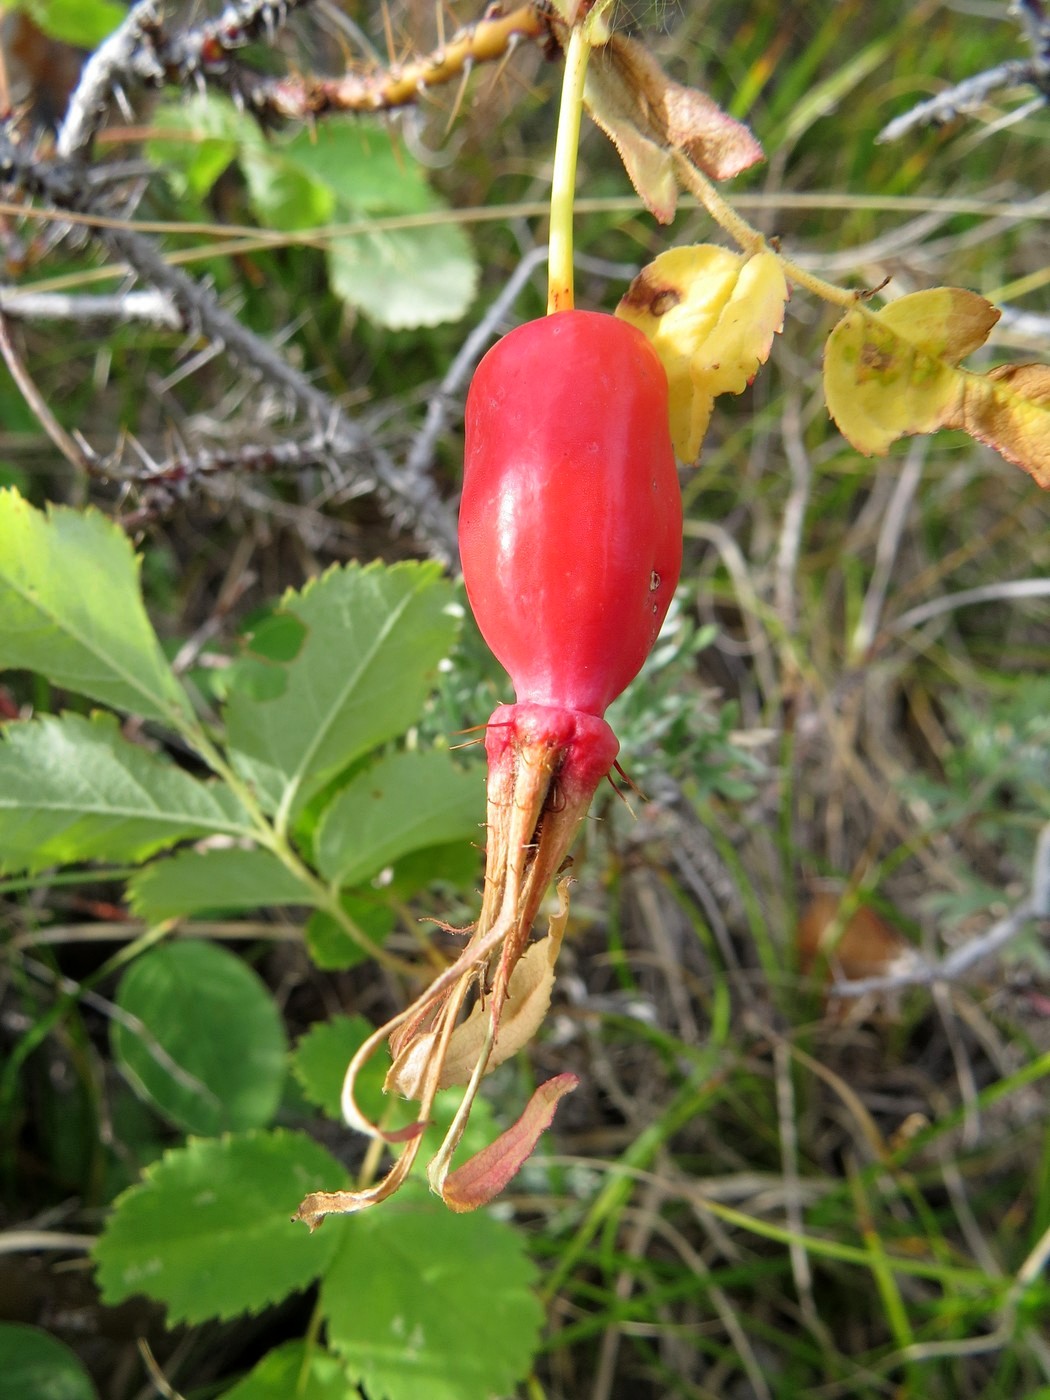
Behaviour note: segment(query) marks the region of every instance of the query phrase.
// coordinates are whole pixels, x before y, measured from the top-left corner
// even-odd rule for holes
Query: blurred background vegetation
[[[679,600],[645,673],[609,716],[643,797],[599,799],[577,860],[574,914],[549,1023],[527,1059],[493,1078],[494,1113],[512,1115],[522,1079],[574,1068],[584,1081],[498,1209],[520,1229],[539,1268],[548,1327],[523,1394],[561,1400],[663,1397],[1050,1397],[1050,953],[1037,920],[958,980],[851,997],[828,995],[828,981],[911,971],[986,933],[1031,893],[1038,834],[1050,818],[1050,611],[1045,597],[1011,596],[1000,584],[1048,577],[1047,499],[1026,475],[959,434],[901,442],[884,461],[860,458],[828,423],[820,382],[821,346],[836,313],[798,293],[768,366],[740,399],[720,399],[699,466],[683,470],[687,554]],[[334,169],[306,128],[259,130],[222,97],[167,91],[113,112],[98,158],[149,162],[130,218],[349,413],[380,451],[403,465],[421,442],[440,499],[455,508],[465,376],[441,387],[465,339],[526,259],[532,271],[492,333],[544,310],[543,238],[560,64],[526,41],[511,55],[387,122],[341,119]],[[972,288],[1008,309],[978,362],[1046,359],[1050,328],[1050,114],[1010,87],[954,121],[878,143],[886,121],[962,78],[1028,52],[1006,4],[699,0],[621,12],[678,79],[702,87],[756,132],[768,159],[726,191],[738,209],[820,275],[895,295],[939,283]],[[152,617],[174,650],[190,637],[198,672],[283,591],[335,561],[417,556],[428,544],[361,487],[352,458],[249,471],[250,448],[274,448],[291,432],[287,402],[222,352],[162,326],[25,319],[12,326],[19,352],[55,415],[105,454],[127,433],[154,462],[227,463],[151,483],[116,484],[74,470],[55,450],[9,376],[0,375],[0,479],[38,502],[95,502],[134,529]],[[61,995],[140,931],[113,884],[1,882],[0,1039],[12,1065],[3,1100],[4,1229],[94,1233],[111,1198],[179,1133],[129,1094],[109,1056],[105,1005]],[[307,1309],[166,1334],[149,1305],[103,1309],[81,1252],[0,1253],[0,1317],[41,1324],[81,1354],[106,1400],[156,1393],[135,1344],[146,1336],[173,1394],[217,1396]],[[585,127],[580,157],[577,304],[611,311],[638,266],[669,244],[723,239],[687,200],[669,229],[642,213],[606,137]],[[427,51],[476,12],[411,0],[385,5],[303,4],[276,41],[245,51],[260,68],[313,72]],[[260,911],[230,945],[266,979],[293,1038],[337,1009],[382,1020],[404,991],[372,965],[325,973],[311,961],[292,915]],[[8,285],[80,293],[120,287],[98,246],[7,204],[1,222]],[[444,735],[482,722],[508,688],[469,623],[423,725]],[[62,106],[56,58],[16,52],[14,14],[5,18],[10,79],[42,125]],[[392,944],[413,947],[415,918],[470,919],[478,871],[461,868],[403,911]],[[316,229],[411,215],[409,280],[389,271],[381,226],[372,253]],[[9,675],[0,699],[10,717],[52,703],[42,686]],[[290,1090],[279,1121],[302,1125],[311,1112]],[[434,403],[448,408],[435,441],[425,435]]]

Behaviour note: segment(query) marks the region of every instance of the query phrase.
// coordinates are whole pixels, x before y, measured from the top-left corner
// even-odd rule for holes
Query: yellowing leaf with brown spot
[[[711,244],[668,249],[638,274],[615,313],[644,332],[653,344],[668,375],[671,437],[677,454],[685,461],[696,460],[717,394],[742,392],[768,357],[773,335],[781,329],[788,290],[778,259],[770,252],[748,257]]]
[[[959,360],[981,346],[1001,313],[983,298],[962,289],[938,288],[908,295],[875,313],[860,305],[843,318],[829,336],[824,357],[824,388],[829,412],[848,441],[863,453],[882,455],[898,437],[953,427],[992,447],[1031,474],[1040,486],[1050,489],[1050,367],[1038,365],[1002,366],[981,375],[959,368]]]

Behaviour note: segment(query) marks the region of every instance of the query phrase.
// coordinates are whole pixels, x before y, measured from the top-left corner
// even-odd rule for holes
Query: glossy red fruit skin
[[[458,536],[468,598],[485,640],[512,677],[517,699],[599,716],[639,671],[657,635],[679,579],[682,551],[682,500],[668,426],[667,379],[660,361],[642,333],[609,314],[569,310],[526,323],[497,342],[477,368],[467,400],[464,481]]]

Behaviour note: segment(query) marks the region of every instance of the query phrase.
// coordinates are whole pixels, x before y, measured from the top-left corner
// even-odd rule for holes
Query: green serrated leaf
[[[222,784],[200,782],[169,761],[123,739],[114,716],[97,713],[89,719],[71,714],[6,725],[0,740],[0,871],[39,870],[50,865],[86,861],[138,861],[182,839],[213,834],[246,835],[251,832],[250,818],[232,792]]]
[[[128,883],[128,895],[133,911],[152,922],[209,911],[245,911],[270,907],[306,905],[311,904],[312,892],[268,850],[231,847],[205,851],[182,851],[170,858],[155,861],[133,876]]]
[[[428,327],[462,318],[474,298],[477,282],[477,264],[465,233],[458,225],[436,222],[427,226],[369,231],[358,235],[333,238],[328,245],[327,258],[331,287],[338,296],[356,306],[378,324],[392,330]]]
[[[291,1341],[273,1349],[232,1389],[223,1393],[222,1400],[305,1400],[357,1400],[358,1392],[348,1381],[344,1365],[341,1361],[315,1344],[309,1345],[302,1341]]]
[[[309,584],[301,593],[289,592],[281,608],[300,620],[308,630],[300,652],[287,668],[287,689],[274,699],[262,700],[234,691],[227,706],[228,742],[234,762],[259,795],[284,821],[300,810],[309,797],[356,758],[401,733],[417,717],[441,659],[453,642],[457,623],[449,608],[453,591],[436,564],[407,564],[336,567]]]
[[[139,565],[128,540],[117,527],[94,508],[81,512],[60,506],[40,513],[11,489],[0,491],[0,667],[35,670],[56,684],[120,710],[171,723],[173,714],[190,715],[189,701],[169,667],[145,612],[139,586]]]
[[[488,1214],[454,1215],[428,1199],[405,1192],[379,1209],[354,1216],[321,1287],[321,1308],[327,1319],[329,1345],[346,1359],[348,1373],[363,1385],[372,1400],[484,1400],[510,1392],[528,1371],[539,1340],[543,1312],[532,1290],[537,1275],[520,1234]]]
[[[97,1391],[85,1367],[70,1349],[49,1334],[35,1327],[0,1321],[0,1400],[97,1400]]]
[[[110,1305],[142,1292],[166,1305],[170,1323],[223,1319],[259,1311],[308,1285],[325,1271],[342,1238],[342,1221],[313,1235],[291,1219],[303,1194],[346,1180],[345,1170],[318,1144],[302,1133],[279,1131],[189,1142],[149,1168],[143,1181],[119,1197],[93,1252],[103,1299]]]
[[[361,884],[404,855],[435,845],[476,839],[485,816],[484,779],[480,769],[464,769],[456,765],[447,751],[433,751],[389,754],[359,774],[341,791],[322,816],[317,835],[317,866],[324,877],[336,885]]]
[[[307,1098],[333,1120],[342,1121],[340,1100],[345,1073],[350,1060],[375,1028],[363,1017],[338,1015],[329,1021],[315,1024],[301,1037],[292,1055],[292,1069]],[[358,1104],[368,1116],[378,1118],[387,1103],[382,1085],[390,1060],[378,1054],[365,1068],[357,1082]]]
[[[85,49],[94,49],[127,17],[126,8],[114,0],[20,0],[13,8],[22,10],[28,14],[44,33],[57,40]]]
[[[271,1120],[279,1103],[287,1065],[287,1043],[279,1011],[261,979],[238,956],[210,943],[185,941],[159,946],[140,956],[123,975],[116,1001],[123,1015],[111,1023],[113,1054],[136,1091],[170,1120],[189,1132],[205,1134],[262,1126]]]
[[[345,970],[365,960],[368,954],[365,948],[351,937],[340,923],[325,911],[317,910],[310,916],[305,929],[305,942],[311,958],[317,967],[323,970]],[[342,895],[342,904],[346,913],[366,940],[378,946],[382,945],[394,924],[394,914],[389,905],[362,896]]]

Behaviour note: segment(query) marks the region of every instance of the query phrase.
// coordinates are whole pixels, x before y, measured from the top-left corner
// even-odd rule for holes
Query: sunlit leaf
[[[140,589],[138,561],[124,533],[98,511],[51,507],[46,514],[33,508],[12,489],[0,491],[0,668],[21,668],[36,671],[58,685],[115,708],[168,723],[173,713],[189,714],[190,704],[167,662],[145,612]]]
[[[50,865],[95,860],[136,862],[183,838],[214,834],[243,835],[251,831],[250,819],[232,792],[222,784],[200,782],[167,760],[123,738],[114,716],[96,713],[89,719],[73,713],[6,725],[0,740],[0,870],[40,869]]]
[[[110,1023],[114,1057],[137,1092],[165,1117],[190,1132],[205,1134],[261,1126],[270,1122],[278,1106],[287,1066],[287,1043],[279,1011],[261,978],[240,958],[213,943],[182,940],[149,950],[130,965],[120,984],[116,999],[122,1015]]]
[[[961,289],[937,288],[903,297],[875,313],[860,305],[841,320],[830,335],[825,351],[824,382],[829,411],[845,437],[861,452],[882,455],[899,436],[956,428],[997,449],[1006,459],[1022,467],[1044,488],[1050,487],[1050,368],[1039,365],[1000,366],[982,375],[959,368],[959,360],[982,345],[1000,313],[978,295]]]
[[[329,1181],[345,1179],[345,1171],[324,1149],[305,1134],[275,1131],[191,1141],[148,1168],[143,1181],[119,1197],[93,1250],[103,1301],[112,1305],[141,1292],[166,1304],[170,1323],[224,1319],[255,1312],[307,1286],[325,1271],[342,1238],[338,1223],[312,1236],[291,1220],[301,1194]]]
[[[777,258],[769,252],[748,257],[714,245],[696,245],[669,249],[660,255],[634,279],[615,314],[643,331],[653,344],[668,375],[671,436],[677,454],[685,461],[696,460],[717,394],[742,392],[769,354],[774,334],[781,330],[788,289]]]

